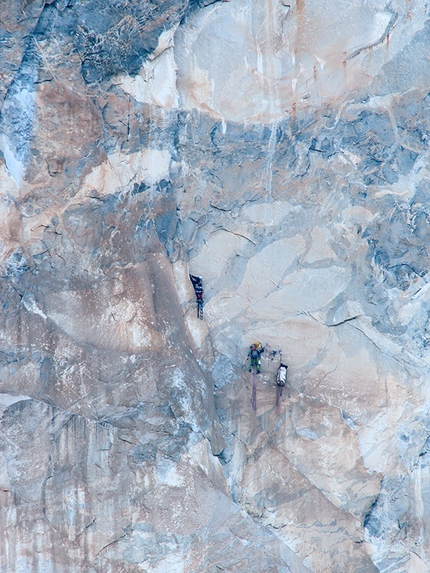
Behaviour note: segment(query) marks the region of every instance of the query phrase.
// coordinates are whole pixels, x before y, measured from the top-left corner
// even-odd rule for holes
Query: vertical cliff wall
[[[10,0],[1,4],[0,81],[1,304],[0,393],[0,570],[5,573],[120,572],[426,573],[429,569],[430,426],[428,409],[430,180],[428,171],[430,118],[430,31],[427,7],[421,0],[325,4],[311,0],[160,1]],[[245,361],[249,344],[257,339],[267,346],[258,380],[256,412],[251,406],[252,378]],[[289,382],[277,406],[275,378],[279,354],[271,357],[269,349],[280,350],[289,368]],[[205,291],[204,321],[198,320],[190,273],[203,276]]]

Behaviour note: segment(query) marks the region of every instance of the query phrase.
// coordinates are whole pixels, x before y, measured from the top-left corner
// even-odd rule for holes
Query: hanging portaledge
[[[203,295],[203,289],[202,278],[198,276],[190,275],[189,276],[194,288],[196,294],[197,310],[197,317],[203,321],[203,302],[204,304]]]

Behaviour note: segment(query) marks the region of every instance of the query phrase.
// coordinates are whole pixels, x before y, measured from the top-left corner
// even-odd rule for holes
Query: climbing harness
[[[193,285],[196,296],[197,308],[197,317],[203,321],[203,306],[204,302],[203,297],[203,289],[202,278],[199,276],[195,276],[190,274],[189,276],[191,281]]]

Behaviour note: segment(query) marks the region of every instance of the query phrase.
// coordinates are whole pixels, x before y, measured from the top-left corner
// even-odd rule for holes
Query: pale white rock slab
[[[370,5],[363,0],[350,4],[322,4],[316,0],[300,1],[287,6],[279,0],[259,2],[238,0],[209,6],[195,14],[184,26],[179,28],[176,36],[175,57],[178,64],[178,85],[182,107],[210,112],[215,117],[239,122],[254,123],[278,121],[297,108],[323,104],[329,101],[341,101],[350,91],[369,84],[384,64],[398,53],[424,24],[425,12],[422,3],[416,1],[406,5],[398,0],[388,7],[380,2]]]
[[[194,274],[203,276],[207,283],[213,285],[222,280],[226,270],[229,259],[241,253],[246,246],[248,242],[246,238],[223,229],[216,231],[208,237],[198,256],[192,259],[191,266]]]
[[[169,170],[171,158],[170,153],[165,149],[156,149],[148,148],[135,153],[127,154],[119,152],[115,152],[109,155],[104,163],[94,168],[85,178],[76,198],[82,198],[88,195],[91,191],[95,191],[102,196],[114,193],[119,189],[126,191],[130,191],[134,183],[140,184],[143,181],[150,186],[164,178],[169,179]]]
[[[246,203],[241,207],[239,219],[240,221],[247,220],[253,224],[264,223],[264,227],[277,227],[288,214],[300,212],[304,208],[300,205],[293,205],[287,201],[277,200],[273,202],[255,203]]]
[[[115,79],[115,83],[122,88],[124,92],[134,97],[137,102],[150,104],[169,109],[178,108],[178,93],[176,85],[176,76],[177,66],[175,60],[173,48],[174,44],[173,39],[177,26],[164,31],[160,36],[157,48],[148,58],[143,64],[141,69],[136,76],[121,76]]]
[[[330,244],[334,239],[330,231],[326,228],[316,226],[310,233],[310,237],[312,241],[311,245],[303,260],[304,262],[311,264],[323,260],[334,261],[337,257]]]
[[[46,300],[46,316],[70,337],[79,343],[91,344],[101,348],[134,352],[141,352],[152,347],[161,346],[161,338],[154,328],[155,318],[152,309],[146,300],[127,299],[124,295],[120,298],[111,293],[109,284],[100,284],[98,288],[97,297],[92,289],[76,291],[53,292]],[[144,279],[140,285],[143,292],[149,288]]]

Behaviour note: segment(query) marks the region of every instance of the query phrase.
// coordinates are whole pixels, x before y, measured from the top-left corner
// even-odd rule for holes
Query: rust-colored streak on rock
[[[40,119],[50,120],[46,122],[51,129],[50,136],[57,138],[61,135],[73,133],[76,136],[77,131],[80,137],[75,141],[75,145],[82,144],[100,134],[99,121],[99,115],[91,99],[87,94],[74,91],[60,82],[54,82],[43,87],[40,93],[41,99],[40,104],[40,114],[44,114]],[[46,111],[51,112],[52,116],[48,117]]]
[[[342,62],[343,70],[343,82],[344,86],[347,86],[348,75],[347,72],[347,61],[345,55],[346,57],[346,52],[344,52],[344,58]]]
[[[100,114],[89,96],[63,84],[61,81],[55,81],[44,84],[36,93],[36,115],[38,128],[31,142],[31,147],[38,153],[32,153],[28,168],[27,183],[52,185],[52,177],[56,177],[59,186],[64,187],[67,179],[71,178],[76,182],[76,173],[79,169],[79,163],[85,148],[89,149],[102,134]],[[43,172],[46,177],[44,181],[41,179]]]
[[[303,15],[305,10],[306,1],[304,0],[297,0],[296,3],[296,7],[298,14],[299,14]]]
[[[305,20],[306,4],[305,0],[297,0],[296,3],[297,23],[296,44],[296,50],[295,48],[296,55],[296,59],[299,54],[303,51],[305,47],[304,43],[305,29]]]
[[[292,107],[291,111],[291,115],[293,116],[294,119],[296,117],[297,107],[296,101],[295,103],[294,101]]]

